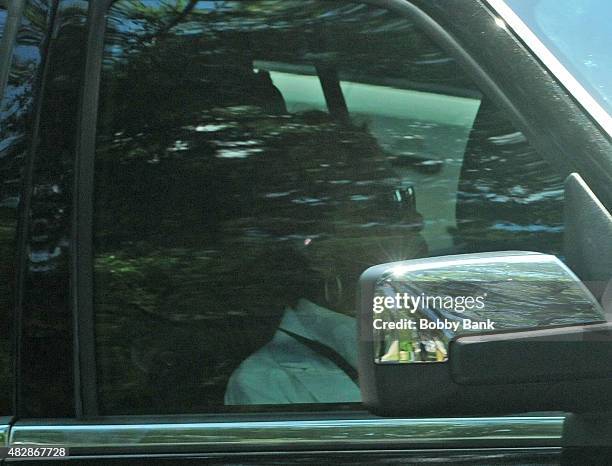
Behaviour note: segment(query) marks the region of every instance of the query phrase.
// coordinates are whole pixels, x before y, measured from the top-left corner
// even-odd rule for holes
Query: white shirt
[[[361,402],[360,390],[354,381],[335,363],[281,330],[281,329],[322,344],[334,350],[340,355],[353,367],[357,367],[357,352],[356,323],[355,319],[319,306],[305,299],[300,299],[296,307],[286,309],[279,328],[270,342],[243,361],[230,377],[225,395],[225,405],[308,403],[334,403]]]

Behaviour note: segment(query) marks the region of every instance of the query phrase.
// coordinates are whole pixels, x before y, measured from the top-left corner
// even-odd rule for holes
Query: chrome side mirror
[[[568,361],[587,350],[578,342],[585,336],[574,331],[580,328],[601,331],[607,327],[602,307],[570,269],[554,256],[530,252],[500,252],[471,254],[414,260],[385,264],[369,268],[362,276],[360,282],[359,356],[360,380],[364,402],[379,414],[422,414],[425,407],[429,416],[439,409],[445,413],[478,411],[479,402],[490,411],[487,400],[510,413],[514,399],[508,399],[505,407],[502,386],[533,381],[549,382],[554,379],[574,381],[581,377],[576,368],[568,367],[559,373],[552,371],[561,367],[552,354],[542,355],[533,350],[569,352]],[[612,347],[605,331],[596,338],[602,342],[595,350],[607,352]],[[547,343],[521,347],[520,338],[542,337]],[[533,409],[548,409],[538,403],[540,394],[533,392]],[[424,389],[433,395],[426,400],[415,395]],[[567,345],[567,332],[558,329],[571,329],[573,345]],[[497,387],[485,389],[477,386],[484,380]],[[595,354],[583,354],[588,366],[595,371],[600,370],[587,363]],[[517,351],[515,359],[499,351]],[[542,369],[537,361],[550,364],[550,370]],[[463,400],[472,406],[461,406]],[[531,405],[523,403],[523,411]]]

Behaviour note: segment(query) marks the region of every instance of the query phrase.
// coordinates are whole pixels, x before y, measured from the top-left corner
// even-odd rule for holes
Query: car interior
[[[121,405],[157,412],[169,397],[189,411],[221,406],[226,382],[238,365],[270,341],[286,307],[303,297],[334,311],[353,316],[358,276],[369,266],[399,260],[466,252],[524,249],[561,254],[563,182],[494,105],[461,74],[447,55],[422,41],[422,55],[409,61],[415,72],[409,78],[393,69],[395,61],[368,66],[372,49],[359,49],[354,61],[339,55],[332,35],[321,32],[323,39],[298,40],[299,49],[274,50],[251,34],[231,36],[229,48],[189,66],[181,89],[161,72],[156,84],[159,117],[150,115],[139,127],[140,114],[123,123],[124,114],[136,107],[120,109],[122,88],[114,74],[103,75],[97,162],[97,186],[113,182],[116,191],[108,194],[98,187],[96,239],[96,291],[101,399],[105,411],[121,413]],[[150,152],[128,157],[132,141],[140,141],[158,117],[164,129],[152,134]],[[150,397],[136,396],[132,389],[103,381],[139,379],[131,385],[146,386]],[[255,325],[237,326],[227,320],[228,308],[235,319],[255,319]],[[190,382],[177,389],[170,381],[186,373],[194,374]],[[122,370],[117,358],[127,350],[132,366]],[[112,271],[135,268],[140,273],[121,277]],[[171,138],[162,152],[154,149],[164,137]],[[325,302],[329,294],[343,295],[332,302]],[[233,335],[220,341],[206,335]],[[194,396],[204,385],[207,397]],[[152,266],[163,258],[169,265]],[[125,160],[118,171],[116,159]],[[163,96],[173,91],[172,102]]]

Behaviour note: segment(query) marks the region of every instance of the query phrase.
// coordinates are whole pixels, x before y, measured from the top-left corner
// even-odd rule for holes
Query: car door
[[[37,79],[42,91],[31,100],[39,115],[26,139],[32,156],[25,185],[17,292],[18,340],[16,416],[7,431],[7,444],[25,461],[36,453],[29,446],[67,447],[43,454],[69,455],[64,461],[108,464],[129,462],[316,463],[326,460],[355,464],[441,461],[471,464],[559,463],[564,413],[530,413],[504,417],[385,419],[368,414],[362,409],[355,371],[354,297],[357,278],[369,265],[401,259],[514,248],[564,255],[563,180],[572,172],[580,173],[608,209],[612,195],[603,180],[612,172],[593,169],[610,143],[592,136],[600,133],[572,100],[481,4],[338,1],[170,2],[119,0],[111,2],[32,3],[30,8],[50,7],[53,35],[47,36],[43,20]],[[569,115],[583,123],[563,134],[569,123],[551,113]],[[470,26],[452,21],[450,12],[461,12]]]

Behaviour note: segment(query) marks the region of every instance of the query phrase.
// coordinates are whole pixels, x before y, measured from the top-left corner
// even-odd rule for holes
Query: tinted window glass
[[[24,201],[24,176],[26,168],[30,137],[32,133],[31,121],[35,106],[35,98],[39,68],[42,62],[42,48],[44,43],[46,30],[47,6],[45,1],[33,1],[24,9],[22,18],[15,26],[15,35],[5,92],[0,105],[0,283],[0,310],[2,317],[0,335],[0,414],[9,413],[9,397],[12,391],[10,381],[13,368],[10,347],[9,331],[13,324],[16,299],[15,295],[18,265],[17,246],[18,224],[19,213]]]
[[[79,94],[82,87],[81,76],[84,66],[85,47],[73,46],[86,43],[86,29],[87,1],[72,1],[59,4],[54,17],[54,36],[47,49],[44,79],[44,94],[40,100],[40,120],[36,135],[37,143],[33,161],[32,188],[28,212],[29,230],[26,239],[26,249],[29,253],[26,259],[23,304],[22,364],[21,379],[22,383],[21,408],[24,416],[37,417],[63,417],[74,416],[72,360],[73,342],[72,326],[73,322],[69,285],[70,281],[69,268],[73,173]]]
[[[96,154],[95,249],[95,313],[100,405],[102,414],[204,412],[237,406],[359,402],[355,377],[356,358],[354,304],[357,278],[368,266],[389,261],[466,251],[520,248],[558,252],[562,228],[560,181],[454,61],[407,19],[381,9],[346,1],[196,2],[117,1],[110,9],[105,41]]]

